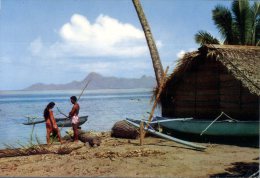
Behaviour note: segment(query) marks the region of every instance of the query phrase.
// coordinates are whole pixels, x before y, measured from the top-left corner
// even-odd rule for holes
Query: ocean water
[[[10,144],[16,147],[19,147],[19,143],[24,145],[29,142],[32,129],[32,127],[21,124],[28,121],[25,116],[42,117],[44,109],[48,103],[52,101],[56,103],[54,110],[55,117],[62,117],[62,115],[58,113],[57,107],[64,113],[68,114],[72,106],[70,102],[70,96],[74,95],[77,96],[82,92],[78,90],[73,90],[69,91],[0,91],[0,148],[4,148],[6,144]],[[110,131],[115,122],[125,119],[126,117],[140,119],[147,119],[149,115],[147,112],[150,112],[152,107],[151,99],[152,91],[147,89],[120,89],[116,90],[88,90],[83,93],[79,102],[81,108],[80,113],[81,116],[88,115],[88,121],[80,127],[84,130],[91,131]],[[34,132],[34,139],[36,135],[40,139],[41,143],[46,143],[46,132],[45,123],[35,125]],[[65,135],[66,130],[71,129],[64,127],[61,131],[62,135]],[[160,108],[156,108],[155,115],[160,115]]]

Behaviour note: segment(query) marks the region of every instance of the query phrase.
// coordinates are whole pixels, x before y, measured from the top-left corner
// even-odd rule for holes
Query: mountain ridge
[[[22,90],[64,90],[81,89],[86,85],[87,81],[91,80],[91,81],[88,86],[88,89],[125,89],[146,88],[152,88],[155,86],[156,82],[154,77],[144,75],[139,78],[120,78],[112,76],[106,77],[100,74],[95,72],[90,72],[84,79],[80,81],[75,81],[75,80],[65,84],[51,84],[37,83],[30,86]]]

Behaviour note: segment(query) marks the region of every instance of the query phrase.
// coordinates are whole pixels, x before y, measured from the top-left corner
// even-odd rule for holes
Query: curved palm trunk
[[[162,82],[162,78],[164,71],[162,66],[157,48],[152,35],[148,22],[146,18],[139,0],[132,0],[133,3],[139,18],[141,24],[144,32],[149,49],[153,64],[155,74],[157,82],[157,85],[160,86]]]

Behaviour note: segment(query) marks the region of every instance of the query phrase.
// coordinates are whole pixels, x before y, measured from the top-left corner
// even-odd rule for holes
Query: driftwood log
[[[98,146],[100,146],[101,142],[101,138],[98,136],[92,135],[88,133],[82,133],[84,134],[79,134],[79,140],[84,143],[87,143],[88,142],[91,147]]]
[[[132,126],[127,123],[126,121],[119,121],[117,122],[116,122],[112,128],[111,136],[114,137],[119,138],[123,138],[136,139],[139,135],[138,131]]]
[[[78,130],[79,135],[78,137],[81,142],[86,143],[90,143],[88,144],[92,147],[96,146],[100,146],[101,142],[101,137],[95,134],[96,133],[88,132],[84,132],[83,130],[79,129]],[[74,131],[70,130],[68,132],[67,130],[67,135],[63,137],[63,139],[69,141],[73,141],[73,132]]]

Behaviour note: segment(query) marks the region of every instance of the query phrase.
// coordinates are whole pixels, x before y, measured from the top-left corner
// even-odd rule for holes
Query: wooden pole
[[[159,87],[158,92],[155,99],[152,109],[152,110],[149,117],[148,122],[146,126],[146,130],[148,128],[149,124],[151,121],[156,107],[160,97],[160,95],[162,91],[162,90],[164,87],[166,79],[167,71],[168,73],[169,66],[167,66],[167,67],[164,73],[163,72],[162,82],[160,86]]]
[[[156,107],[159,100],[160,95],[165,84],[166,77],[169,67],[168,65],[167,67],[164,73],[163,72],[162,82],[160,86],[159,87],[158,92],[156,96],[156,98],[153,105],[152,110],[150,113],[150,115],[148,121],[146,125],[146,130],[149,126],[149,122],[150,123]],[[142,147],[144,139],[146,133],[144,127],[143,122],[141,122],[140,125],[140,144]]]
[[[77,103],[79,101],[83,93],[88,86],[91,81],[91,79],[89,80],[88,81],[82,91],[77,100]]]
[[[142,121],[140,124],[140,146],[144,145],[143,144],[144,138],[145,133],[144,135],[144,126]]]

